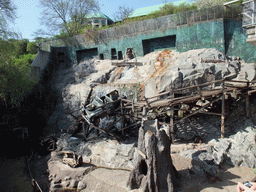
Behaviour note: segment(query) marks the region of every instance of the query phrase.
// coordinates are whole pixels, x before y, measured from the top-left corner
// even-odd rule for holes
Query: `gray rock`
[[[64,181],[61,183],[64,188],[66,188],[70,186],[70,181]]]
[[[77,188],[78,184],[78,181],[74,179],[73,178],[70,182],[70,183],[69,187],[72,188]]]
[[[204,161],[210,162],[211,161],[214,159],[212,155],[210,155],[212,154],[207,152],[203,152],[198,155],[199,160]]]
[[[218,165],[220,165],[224,160],[224,153],[220,153],[216,151],[213,151],[212,155],[214,163]]]
[[[239,167],[243,161],[242,157],[237,153],[230,153],[230,151],[227,155],[227,156],[229,160],[228,162],[227,160],[227,163],[233,165],[231,166]]]
[[[64,181],[67,181],[71,179],[71,177],[67,176],[64,178]]]
[[[186,158],[193,159],[194,159],[198,160],[198,156],[201,152],[201,151],[197,149],[193,149],[191,150],[187,150],[180,153],[180,155]]]
[[[254,154],[248,153],[243,155],[242,154],[243,161],[242,165],[246,166],[244,167],[254,168],[256,164],[256,159]]]
[[[214,148],[213,150],[217,151],[217,152],[222,154],[226,153],[230,146],[230,142],[226,139],[221,139],[220,141],[215,144],[213,148]]]
[[[80,181],[78,184],[77,189],[80,190],[84,189],[88,186],[87,185],[84,181]]]
[[[54,180],[53,181],[54,184],[58,184],[62,182],[63,181],[59,178],[58,178]]]

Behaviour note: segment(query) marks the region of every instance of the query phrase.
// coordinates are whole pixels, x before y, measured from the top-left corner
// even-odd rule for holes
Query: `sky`
[[[13,24],[10,25],[10,28],[17,32],[21,33],[23,39],[29,39],[29,41],[34,41],[32,40],[36,37],[32,34],[38,30],[36,29],[41,29],[39,28],[46,29],[40,24],[39,17],[40,19],[40,14],[43,10],[41,6],[40,8],[39,0],[12,0],[12,2],[16,5],[17,9],[17,15],[18,17]],[[119,6],[124,6],[135,9],[165,3],[165,1],[168,3],[176,1],[177,0],[98,0],[100,7],[100,11],[108,16],[113,19],[114,15],[118,10]]]

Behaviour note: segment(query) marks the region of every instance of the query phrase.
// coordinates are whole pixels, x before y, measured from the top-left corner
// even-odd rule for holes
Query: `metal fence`
[[[249,27],[255,25],[256,25],[256,12],[255,14],[256,6],[256,1],[254,0],[244,0],[243,7],[243,27]]]
[[[83,44],[98,43],[107,41],[112,39],[116,39],[128,36],[132,36],[138,34],[149,32],[158,31],[163,31],[167,29],[174,28],[178,26],[194,24],[200,22],[214,20],[224,18],[228,19],[237,18],[241,18],[242,9],[242,5],[234,5],[226,7],[222,5],[217,5],[219,6],[215,6],[207,8],[194,10],[186,12],[179,13],[141,21],[137,21],[117,26],[112,27],[107,29],[92,31],[87,34],[78,35],[73,37],[64,39],[52,40],[48,45],[48,49],[52,46],[74,46],[78,47]]]
[[[212,20],[223,18],[236,18],[241,17],[242,7],[241,5],[230,6],[226,9],[221,5],[212,7],[185,12],[169,15],[152,19],[140,21],[136,21],[132,23],[113,27],[108,29],[99,30],[95,35],[97,41],[109,39],[115,39],[126,36],[130,36],[142,33],[153,31],[158,31],[176,27],[182,25],[194,24],[194,23]]]

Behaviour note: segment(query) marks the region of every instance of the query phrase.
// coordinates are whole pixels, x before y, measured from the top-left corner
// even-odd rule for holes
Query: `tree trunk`
[[[176,169],[173,165],[172,160],[170,153],[170,147],[171,143],[170,139],[167,135],[165,130],[161,129],[159,130],[154,126],[148,126],[147,121],[141,124],[143,124],[139,130],[138,147],[138,151],[139,155],[138,160],[134,168],[130,174],[127,184],[131,189],[139,188],[143,191],[154,192],[160,192],[164,191],[173,192],[178,184],[178,173]],[[155,130],[151,129],[155,127]]]

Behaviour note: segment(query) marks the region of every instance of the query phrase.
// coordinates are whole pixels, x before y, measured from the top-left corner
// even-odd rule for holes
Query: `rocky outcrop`
[[[101,138],[87,142],[83,142],[79,139],[75,137],[70,137],[70,135],[62,135],[59,139],[57,143],[58,149],[56,150],[73,151],[83,157],[83,161],[89,163],[99,166],[105,166],[115,168],[125,168],[132,169],[134,165],[134,154],[136,143],[135,137],[123,142],[118,142],[118,141]]]
[[[65,112],[65,110],[74,111],[75,116],[79,114],[79,109],[89,93],[91,86],[95,86],[93,95],[101,96],[113,90],[118,90],[120,94],[136,100],[139,98],[139,95],[149,97],[157,95],[161,92],[170,90],[172,88],[184,87],[220,79],[227,77],[232,78],[239,78],[251,80],[255,79],[255,64],[247,64],[237,58],[229,58],[221,52],[215,49],[198,49],[180,53],[173,51],[159,51],[148,54],[143,57],[130,60],[143,63],[143,66],[135,66],[117,67],[111,65],[111,60],[102,60],[92,59],[83,61],[78,64],[74,63],[69,69],[60,69],[54,76],[52,86],[59,94],[59,98],[57,102],[55,111],[50,118],[46,129],[50,132],[54,133],[60,130],[66,130],[75,125],[74,119]]]
[[[224,163],[228,164],[232,166],[240,166],[252,168],[256,168],[256,129],[253,125],[242,129],[234,135],[230,136],[229,138],[219,139],[218,141],[214,139],[214,140],[210,141],[208,147],[207,145],[207,150],[197,150],[199,149],[188,150],[179,154],[187,158],[194,159],[192,160],[203,162],[204,166],[199,166],[195,165],[192,169],[197,173],[201,173],[205,171],[212,173],[216,173],[216,170],[218,170],[218,165],[224,164]]]

